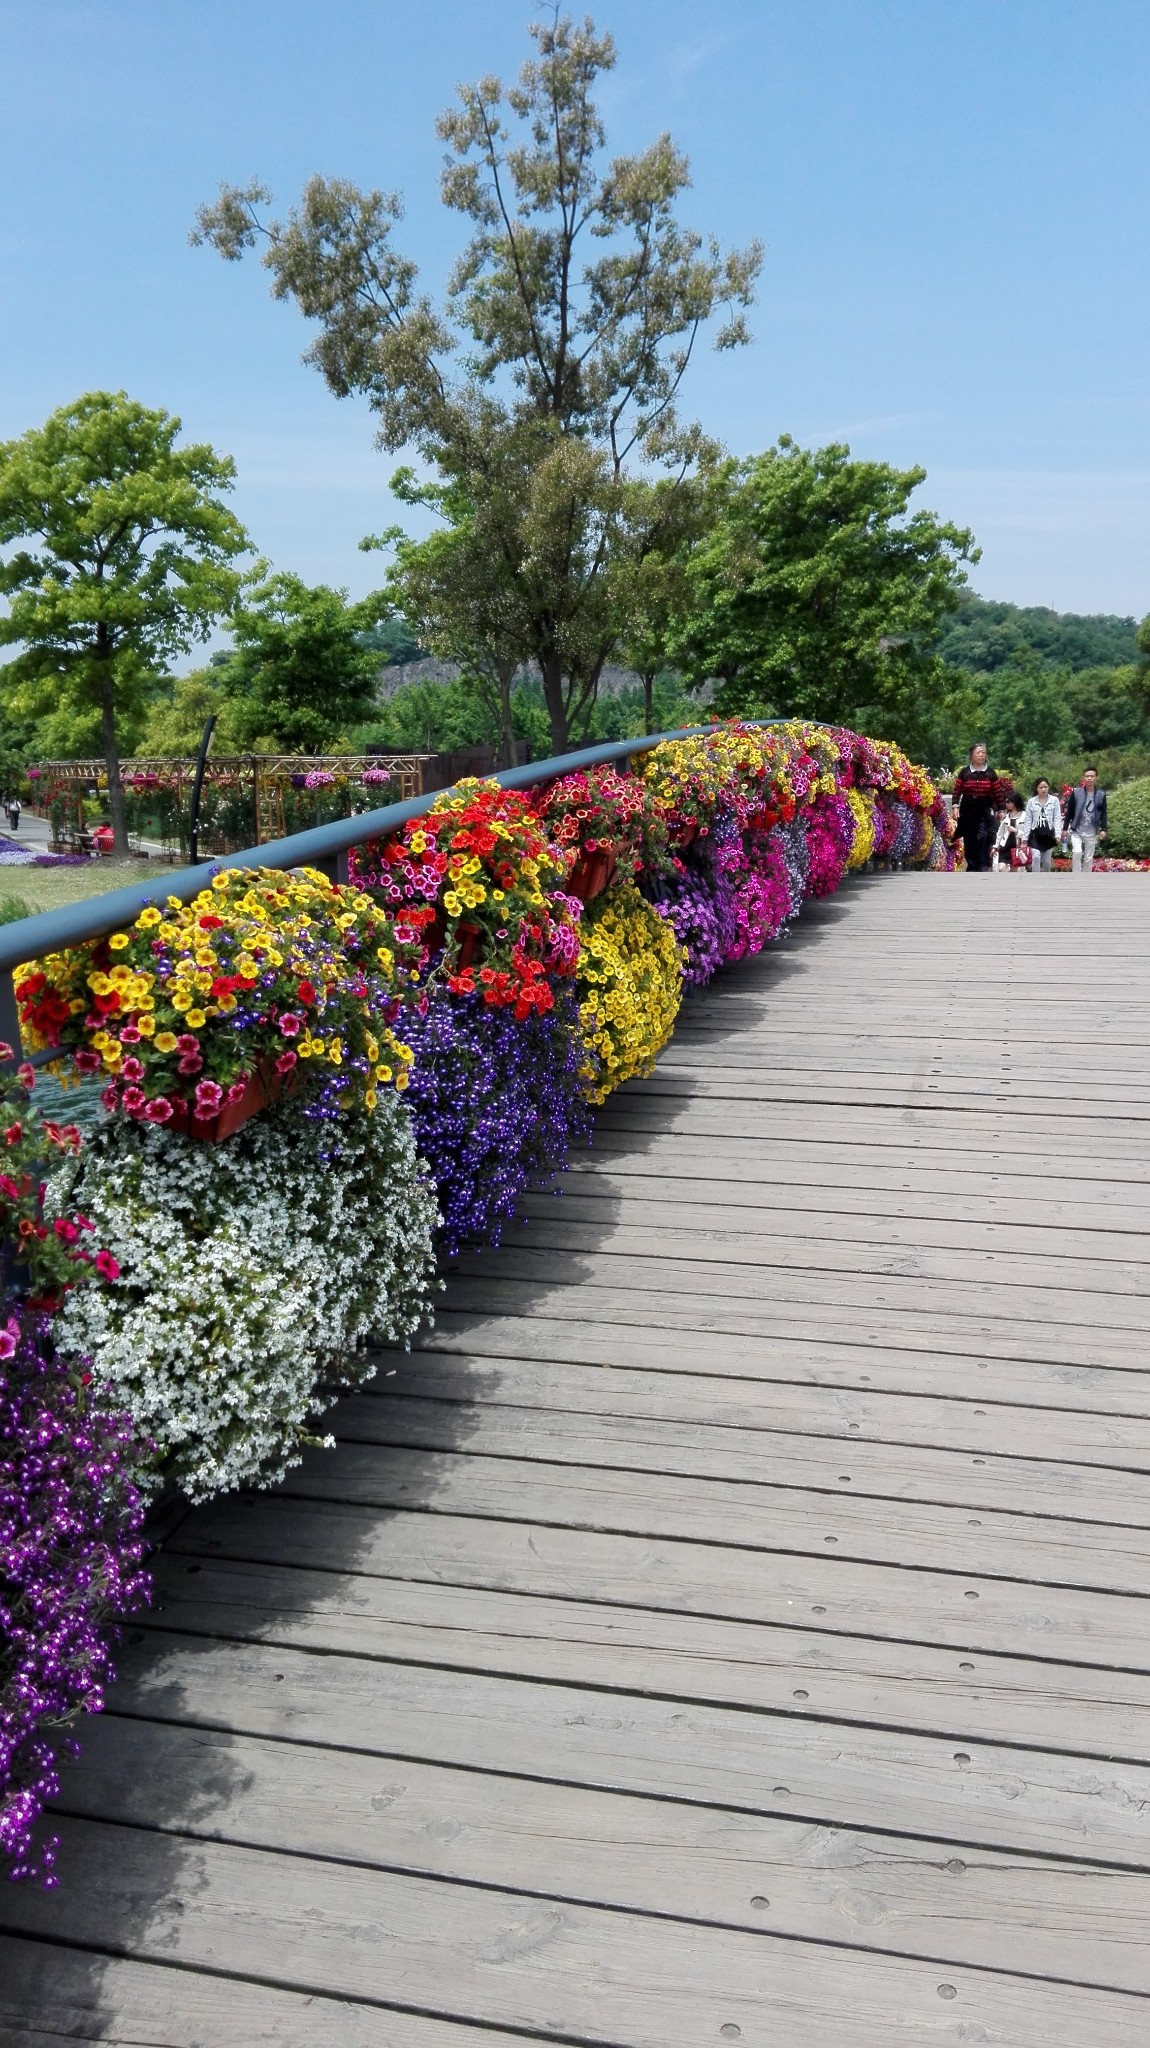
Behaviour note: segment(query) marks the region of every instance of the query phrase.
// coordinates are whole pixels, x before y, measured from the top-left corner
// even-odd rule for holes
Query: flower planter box
[[[299,1085],[299,1067],[282,1076],[271,1070],[258,1069],[248,1076],[243,1095],[234,1102],[225,1102],[213,1116],[205,1117],[195,1116],[192,1103],[172,1097],[173,1114],[168,1127],[198,1142],[221,1143],[236,1133],[245,1123],[283,1095],[294,1093]]]
[[[609,887],[614,878],[618,866],[617,851],[612,848],[599,847],[595,852],[581,853],[577,858],[565,883],[565,892],[587,904]]]
[[[480,956],[483,935],[481,926],[469,920],[460,920],[456,926],[458,945],[458,971],[473,964]],[[440,906],[431,925],[427,927],[427,943],[431,954],[439,951],[445,942],[447,931],[447,921],[445,911]]]

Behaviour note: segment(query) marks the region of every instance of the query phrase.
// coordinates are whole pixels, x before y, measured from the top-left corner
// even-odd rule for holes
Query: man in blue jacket
[[[1091,872],[1097,843],[1107,839],[1107,793],[1098,787],[1096,769],[1089,767],[1084,770],[1081,783],[1071,791],[1066,807],[1065,826],[1071,837],[1072,872]]]

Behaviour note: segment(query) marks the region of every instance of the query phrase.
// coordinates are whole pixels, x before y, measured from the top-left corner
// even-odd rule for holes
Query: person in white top
[[[1020,833],[1030,849],[1031,872],[1051,871],[1053,852],[1062,837],[1061,809],[1058,798],[1051,793],[1047,778],[1040,778],[1036,784],[1034,793],[1027,803],[1021,822]]]

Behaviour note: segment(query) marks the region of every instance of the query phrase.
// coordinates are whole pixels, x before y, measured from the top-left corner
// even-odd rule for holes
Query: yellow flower
[[[385,1064],[374,1066],[373,1078],[377,1083],[385,1085],[393,1079],[393,1069]]]
[[[181,1014],[191,1008],[193,998],[190,993],[182,989],[178,989],[170,997],[171,1006],[176,1012]]]
[[[136,921],[139,929],[149,929],[162,922],[162,913],[153,906],[147,906],[140,914]]]
[[[328,1048],[328,1056],[331,1063],[337,1066],[342,1065],[342,1048],[339,1040],[332,1038]]]
[[[450,916],[458,916],[462,907],[460,896],[453,890],[448,890],[443,897],[444,907]]]
[[[201,1007],[187,1010],[185,1021],[191,1030],[200,1030],[208,1020],[204,1011]]]
[[[178,1042],[176,1035],[166,1029],[157,1033],[155,1037],[156,1050],[166,1055],[177,1050]]]
[[[154,1015],[144,1014],[137,1017],[137,1028],[143,1038],[151,1038],[156,1030],[156,1021]]]
[[[231,1014],[237,1007],[237,998],[231,994],[222,994],[218,999],[218,1010],[220,1014]]]
[[[406,1071],[401,1071],[396,1075],[395,1084],[397,1091],[402,1092],[408,1087],[409,1077]]]
[[[377,1095],[375,1090],[369,1087],[365,1091],[363,1099],[365,1108],[370,1112],[375,1110],[377,1103]]]
[[[212,878],[211,888],[215,891],[222,893],[226,893],[232,885],[232,874],[228,871],[222,870]],[[204,895],[198,900],[209,901]],[[169,899],[170,902],[176,899]]]
[[[111,951],[121,951],[127,948],[130,942],[129,934],[121,932],[113,933],[108,942]]]

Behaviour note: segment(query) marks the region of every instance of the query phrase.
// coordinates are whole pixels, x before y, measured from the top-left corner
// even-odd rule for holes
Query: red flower
[[[316,1000],[316,989],[310,980],[304,979],[297,984],[297,996],[300,1002],[305,1005],[312,1005]]]
[[[121,1269],[118,1262],[108,1250],[102,1249],[97,1252],[94,1263],[97,1271],[101,1278],[107,1281],[115,1281],[120,1277]]]

